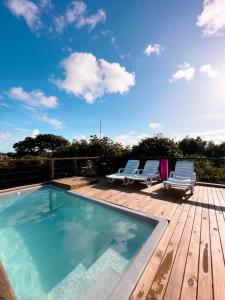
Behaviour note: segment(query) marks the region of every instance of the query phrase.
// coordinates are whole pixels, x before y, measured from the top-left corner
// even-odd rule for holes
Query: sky
[[[179,140],[187,135],[195,137],[199,135],[205,139],[220,143],[225,140],[225,0],[191,0],[187,1],[173,0],[168,1],[162,0],[97,0],[74,1],[38,0],[3,0],[0,4],[0,152],[11,151],[14,143],[28,136],[35,136],[40,133],[51,133],[63,136],[69,140],[87,138],[93,134],[99,134],[99,121],[101,120],[103,134],[124,145],[136,143],[145,137],[161,133],[166,136]]]

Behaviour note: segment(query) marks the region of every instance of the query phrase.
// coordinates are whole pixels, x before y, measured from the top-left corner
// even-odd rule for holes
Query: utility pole
[[[101,129],[102,131],[101,124],[101,119],[100,122],[100,140],[101,138]]]

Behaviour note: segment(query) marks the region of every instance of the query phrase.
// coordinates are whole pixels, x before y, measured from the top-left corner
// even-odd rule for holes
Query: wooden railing
[[[80,171],[83,166],[85,166],[87,161],[96,161],[100,159],[97,155],[93,157],[78,157],[56,158],[42,158],[12,159],[8,159],[0,160],[0,189],[10,187],[26,184],[33,183],[48,181],[55,178],[80,175]]]

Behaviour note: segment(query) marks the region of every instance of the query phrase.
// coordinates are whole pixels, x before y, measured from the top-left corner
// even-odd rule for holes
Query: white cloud
[[[33,129],[31,135],[34,139],[38,134],[39,136],[40,132],[38,129]]]
[[[202,65],[199,70],[199,72],[204,74],[211,78],[216,78],[218,74],[218,70],[214,68],[209,64],[204,64],[206,65]]]
[[[65,17],[68,23],[73,23],[78,27],[82,27],[87,26],[92,29],[100,22],[105,22],[106,17],[106,13],[103,9],[99,9],[96,13],[88,16],[87,13],[87,5],[82,1],[72,1],[67,8],[67,9]]]
[[[62,15],[57,15],[53,17],[53,21],[55,29],[57,33],[62,33],[65,28],[67,24],[66,23],[65,17]]]
[[[28,129],[24,128],[16,127],[15,130],[17,130],[17,131],[25,133],[29,131]]]
[[[0,102],[0,106],[4,107],[5,108],[9,108],[11,106],[3,102]]]
[[[0,142],[8,141],[11,137],[11,134],[8,132],[0,132]]]
[[[8,8],[15,16],[19,17],[23,17],[28,26],[33,30],[36,30],[41,28],[42,26],[42,24],[40,16],[40,12],[38,6],[34,3],[30,1],[26,0],[6,0],[5,3]]]
[[[81,134],[74,136],[74,140],[78,141],[85,140],[86,140],[86,136],[84,134]]]
[[[161,124],[159,123],[151,123],[150,122],[149,127],[153,129],[157,129],[161,128]]]
[[[213,130],[208,130],[197,132],[188,132],[184,133],[176,134],[173,135],[173,138],[177,140],[180,140],[185,137],[188,136],[195,138],[199,136],[204,140],[210,141],[214,141],[217,144],[219,144],[225,141],[225,127],[224,127],[222,128],[221,128]]]
[[[221,119],[225,119],[225,113],[220,113],[214,112],[216,113],[211,113],[199,114],[192,116],[193,121],[194,120],[198,120],[196,121],[202,120],[208,122],[213,122]]]
[[[8,97],[15,100],[18,100],[24,103],[27,107],[32,107],[30,108],[37,107],[54,108],[58,105],[58,101],[57,97],[53,96],[51,96],[47,97],[41,90],[34,90],[30,92],[25,91],[22,87],[12,87],[7,93]]]
[[[57,14],[55,8],[51,0],[41,0],[37,1],[21,0],[5,0],[5,4],[8,9],[17,17],[22,17],[30,28],[33,31],[39,34],[42,31],[46,31],[49,33],[62,33],[65,28],[70,24],[74,24],[78,28],[86,26],[91,30],[99,23],[105,22],[106,18],[106,12],[102,9],[98,9],[94,14],[88,14],[87,5],[82,1],[70,1],[65,10],[65,14]]]
[[[222,35],[225,28],[225,1],[223,0],[204,0],[203,5],[203,10],[197,19],[196,25],[202,28],[203,34],[205,36],[207,36]]]
[[[196,70],[194,66],[193,66],[188,63],[186,63],[177,67],[179,67],[179,70],[177,72],[172,75],[172,79],[169,81],[171,82],[182,79],[184,79],[188,81],[192,80],[195,76],[195,74]]]
[[[149,44],[146,48],[144,52],[147,56],[150,56],[152,54],[160,55],[161,54],[163,50],[162,46],[158,44],[154,44],[154,45]]]
[[[120,143],[124,145],[124,146],[137,144],[139,142],[143,139],[149,136],[147,133],[141,133],[139,134],[134,131],[130,131],[130,132],[119,135],[114,138],[114,141]]]
[[[39,116],[38,115],[37,119],[44,122],[49,124],[53,126],[53,127],[58,129],[61,128],[62,128],[62,123],[61,121],[54,118],[47,117],[49,116],[46,114],[44,114]]]
[[[57,85],[57,87],[67,92],[85,99],[87,103],[94,103],[95,99],[100,97],[107,93],[118,93],[123,94],[129,91],[130,87],[135,84],[135,73],[129,73],[124,67],[117,63],[110,63],[102,59],[98,60],[96,58],[92,53],[86,53],[75,52],[61,62],[61,67],[64,68],[65,78],[64,80],[59,79],[55,79],[51,80]]]
[[[41,7],[45,9],[51,9],[49,10],[53,9],[54,6],[52,2],[50,1],[52,0],[39,0],[40,4],[40,8]]]
[[[97,11],[98,12],[88,17],[82,17],[78,23],[78,27],[89,26],[92,30],[97,24],[97,23],[101,22],[105,22],[106,16],[105,11],[101,9]]]

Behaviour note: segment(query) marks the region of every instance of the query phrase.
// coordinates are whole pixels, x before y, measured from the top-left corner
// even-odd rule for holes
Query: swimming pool
[[[137,214],[129,210],[119,208],[96,199],[92,199],[49,185],[47,185],[0,195],[0,259],[8,276],[9,280],[18,300],[48,300],[109,299],[125,299],[130,293],[150,256],[153,249],[166,225],[165,221],[147,217],[142,214]]]

